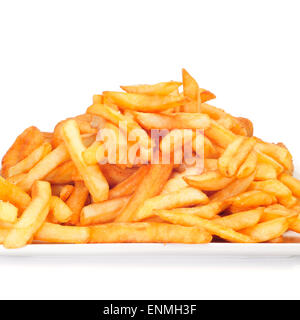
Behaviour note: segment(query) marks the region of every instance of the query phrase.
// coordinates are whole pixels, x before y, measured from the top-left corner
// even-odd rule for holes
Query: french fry
[[[29,192],[32,187],[35,181],[40,180],[44,178],[53,170],[61,164],[69,159],[69,155],[67,150],[63,144],[55,149],[47,155],[28,172],[23,180],[21,180],[18,184],[24,191]]]
[[[77,173],[77,170],[73,162],[74,161],[67,161],[57,167],[48,174],[44,179],[44,180],[49,182],[52,184],[65,184],[72,183],[74,179],[73,180],[73,176]]]
[[[289,224],[286,218],[278,218],[273,220],[261,223],[253,227],[248,228],[240,231],[242,232],[242,233],[249,236],[257,242],[265,242],[279,237],[289,228]]]
[[[65,202],[70,196],[74,190],[74,186],[72,185],[64,185],[59,194],[60,199]]]
[[[50,212],[53,216],[55,220],[59,223],[64,223],[69,222],[73,215],[73,213],[72,211],[65,202],[58,197],[54,196],[51,197],[50,206]]]
[[[254,181],[260,181],[273,179],[277,179],[277,172],[275,168],[271,164],[263,163],[257,163],[255,177]]]
[[[122,169],[115,165],[109,164],[105,164],[107,165],[100,165],[101,170],[103,174],[108,182],[110,187],[113,187],[119,184],[130,177],[133,174],[137,171],[137,168],[128,168]]]
[[[22,213],[27,207],[30,204],[31,200],[30,196],[17,186],[5,180],[4,178],[0,177],[0,200],[5,201],[7,201],[11,203],[15,206],[20,209]]]
[[[230,131],[219,124],[215,121],[212,120],[209,128],[205,130],[205,135],[214,143],[223,148],[227,148],[236,138],[235,134]]]
[[[227,116],[227,113],[223,110],[221,109],[206,103],[204,102],[206,101],[202,101],[201,108],[201,113],[203,113],[207,114],[210,118],[214,120],[218,120]]]
[[[257,150],[255,146],[256,153],[257,151],[258,163],[258,172],[260,169],[259,167],[261,163],[269,166],[272,166],[276,171],[277,175],[283,172],[284,171],[284,167],[279,163],[271,157]],[[268,170],[268,172],[263,175],[262,171],[261,173],[262,177],[265,177],[267,173],[268,174],[270,175],[271,173],[269,172],[272,172]],[[257,179],[260,180],[267,180],[265,179]]]
[[[263,213],[263,208],[257,208],[252,210],[235,213],[221,218],[214,219],[213,222],[218,224],[224,227],[227,227],[232,229],[236,231],[238,231],[246,228],[255,226],[260,220],[261,217]]]
[[[158,165],[152,164],[148,172],[145,176],[141,182],[137,187],[129,202],[128,203],[121,212],[115,221],[118,222],[125,222],[132,221],[133,216],[134,216],[136,211],[143,205],[144,201],[157,195],[161,192],[171,173],[174,165]],[[146,189],[145,186],[149,186]]]
[[[16,185],[26,177],[26,173],[21,173],[23,174],[18,174],[18,175],[7,178],[6,181]]]
[[[42,133],[35,127],[29,127],[20,135],[19,135],[2,160],[2,169],[1,173],[4,178],[8,178],[8,170],[22,160],[27,157],[30,153],[41,145],[44,141],[44,137]]]
[[[33,151],[25,158],[12,167],[11,166],[8,170],[8,177],[16,176],[17,175],[28,172],[31,169],[41,160],[48,154],[51,152],[52,148],[50,143],[45,143]]]
[[[0,244],[4,244],[3,243],[9,232],[9,229],[1,228],[0,229]]]
[[[196,113],[173,113],[169,114],[147,113],[136,112],[136,119],[143,128],[148,130],[153,129],[166,129],[170,130],[175,129],[198,129],[202,130],[207,129],[210,125],[210,120],[208,116],[204,114]]]
[[[80,213],[86,202],[89,194],[89,190],[87,188],[84,183],[79,181],[75,183],[75,187],[72,193],[66,202],[66,205],[70,208],[72,212],[72,216],[70,217],[69,222],[70,224],[75,225],[79,222],[80,218]]]
[[[18,213],[18,208],[11,204],[12,203],[0,201],[0,219],[1,221],[10,223],[14,223],[17,221]]]
[[[91,204],[83,208],[80,215],[80,225],[87,225],[102,224],[114,221],[115,218],[119,215],[121,211],[131,198],[127,195],[126,197],[122,197],[104,201],[103,202]]]
[[[299,214],[295,219],[291,219],[293,220],[289,222],[289,230],[299,233],[300,233],[300,219]]]
[[[294,177],[287,173],[283,173],[279,176],[279,180],[290,189],[295,197],[300,198],[300,181]]]
[[[120,86],[122,90],[123,90],[128,93],[140,94],[144,94],[152,96],[157,96],[155,95],[162,96],[166,96],[178,89],[182,84],[181,82],[171,81],[169,82],[162,82],[152,85],[140,85],[124,86]],[[205,93],[208,97],[209,97],[209,93]]]
[[[193,137],[192,146],[194,152],[197,153],[197,150],[203,150],[203,154],[204,160],[208,158],[218,158],[219,154],[218,150],[217,149],[209,139],[205,136],[201,134],[197,135],[196,135]],[[200,147],[196,145],[200,143]]]
[[[103,93],[104,97],[110,97],[115,104],[122,109],[126,109],[144,112],[157,112],[164,111],[171,108],[174,108],[183,104],[185,99],[182,95],[174,96],[170,95],[166,96],[150,96],[141,94],[137,94],[118,92],[107,91]]]
[[[200,175],[188,176],[183,177],[186,183],[192,187],[194,187],[204,191],[216,191],[222,189],[234,181],[234,178],[228,178],[223,176],[217,171],[213,171],[209,172],[206,172]]]
[[[279,204],[274,204],[276,205],[271,205],[265,208],[263,214],[261,218],[261,222],[265,222],[271,220],[282,217],[291,218],[297,216],[298,216],[298,212],[296,210],[290,209],[287,208]]]
[[[210,198],[211,201],[223,201],[236,196],[246,191],[249,187],[253,181],[254,177],[254,173],[250,176],[242,179],[237,179],[223,189],[213,194]]]
[[[197,244],[204,243],[209,243],[211,240],[211,235],[204,230],[196,227],[188,228],[190,227],[185,227],[163,223],[147,223],[114,223],[90,227],[90,243],[188,243],[186,244],[193,243]]]
[[[93,95],[93,104],[102,104],[103,102],[103,96],[101,95]]]
[[[189,98],[190,100],[184,106],[183,111],[186,112],[200,112],[201,106],[201,94],[200,89],[195,79],[184,69],[182,69],[183,88],[184,96]]]
[[[13,227],[8,234],[4,242],[4,246],[7,248],[19,248],[25,246],[32,238],[35,233],[41,226],[45,220],[47,216],[49,211],[51,195],[51,190],[49,182],[38,181],[34,183],[32,194],[32,200],[31,202],[18,221]]]
[[[231,199],[232,203],[230,207],[230,211],[234,213],[236,212],[249,210],[257,207],[264,206],[268,206],[273,204],[277,202],[277,200],[275,196],[265,192],[257,190],[252,190],[254,191],[248,191],[240,194],[236,196]]]
[[[96,165],[92,166],[87,166],[82,158],[82,154],[86,149],[83,145],[80,136],[79,129],[75,120],[68,120],[62,127],[62,136],[72,159],[76,167],[80,174],[83,178],[85,183],[95,202],[106,200],[108,197],[109,187],[107,182],[101,171],[99,166]]]
[[[133,216],[131,221],[140,221],[148,218],[153,215],[153,210],[167,209],[171,209],[181,207],[187,207],[195,205],[204,204],[208,203],[208,197],[201,191],[194,188],[189,187],[180,190],[176,192],[160,195],[149,199],[145,201],[143,205],[139,208]]]
[[[289,173],[293,172],[293,164],[292,157],[289,151],[284,147],[275,144],[267,143],[261,143],[257,145],[257,150],[258,150],[273,158],[274,159],[283,166]]]
[[[201,88],[198,90],[200,90],[200,94],[201,102],[204,103],[208,101],[216,98],[216,96],[211,92],[205,89]]]
[[[257,163],[257,154],[255,151],[251,151],[244,163],[242,164],[237,173],[237,177],[240,178],[244,178],[252,174],[256,171]]]
[[[253,135],[253,130],[254,132],[253,125],[253,124],[249,119],[241,117],[236,118],[237,120],[245,131],[247,136],[250,137],[254,136]]]
[[[85,227],[70,226],[66,226],[45,222],[38,231],[34,234],[34,240],[53,243],[66,243],[75,244],[88,243],[90,236],[90,232],[89,228]]]
[[[256,142],[254,139],[250,138],[238,137],[235,141],[230,144],[220,158],[218,164],[220,173],[224,176],[232,177],[236,174],[240,167],[242,165],[253,148]]]
[[[258,190],[266,192],[272,195],[276,196],[279,202],[280,203],[288,207],[289,207],[293,206],[296,202],[296,200],[297,199],[293,198],[291,190],[287,187],[281,182],[277,180],[273,179],[274,180],[270,180],[253,182],[249,188],[251,190]]]
[[[164,211],[162,212],[168,211],[168,212],[176,214],[176,213],[181,214],[181,213],[186,214],[199,216],[199,217],[207,219],[211,219],[215,217],[218,214],[224,211],[230,204],[230,202],[226,201],[218,201],[214,202],[211,202],[205,205],[197,206],[190,208],[178,208],[167,210],[154,210],[153,213],[159,215],[160,211]]]
[[[109,199],[113,199],[131,195],[132,194],[134,193],[136,186],[140,184],[143,179],[148,172],[150,167],[148,166],[142,166],[134,173],[125,180],[121,182],[121,183],[117,185],[109,191]]]
[[[204,219],[197,216],[183,213],[170,213],[170,211],[165,210],[161,210],[157,213],[159,217],[168,222],[185,226],[195,226],[206,229],[210,233],[228,241],[232,242],[241,243],[250,243],[255,242],[251,238],[246,235],[237,232],[230,228],[222,226],[218,224],[213,221]]]

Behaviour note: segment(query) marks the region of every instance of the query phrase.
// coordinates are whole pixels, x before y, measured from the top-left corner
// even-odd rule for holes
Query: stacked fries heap
[[[300,233],[300,181],[293,177],[293,164],[291,154],[283,144],[267,143],[253,136],[253,125],[248,119],[235,117],[205,102],[216,97],[210,92],[200,88],[187,71],[183,70],[183,82],[165,82],[152,85],[122,86],[123,92],[108,92],[93,97],[93,103],[84,114],[60,122],[52,133],[44,133],[33,127],[26,129],[16,140],[3,159],[0,181],[0,240],[6,248],[18,248],[34,241],[53,243],[120,243],[124,242],[153,243],[208,243],[215,239],[238,243],[283,242],[283,235],[288,229]],[[190,140],[195,154],[200,143],[203,149],[202,160],[204,166],[201,173],[196,166],[184,164],[177,165],[172,160],[166,164],[129,161],[104,164],[99,162],[107,153],[104,142],[96,138],[100,129],[109,128],[119,135],[118,126],[120,122],[125,122],[128,133],[138,128],[145,134],[139,138],[137,145],[152,149],[150,131],[154,129],[182,130],[189,129],[200,129],[204,131],[199,140],[194,137]],[[178,91],[183,84],[183,93]]]

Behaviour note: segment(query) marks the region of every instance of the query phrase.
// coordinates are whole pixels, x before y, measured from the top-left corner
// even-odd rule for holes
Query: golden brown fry
[[[250,137],[254,136],[253,135],[253,130],[254,132],[253,125],[253,124],[249,119],[241,117],[236,118],[237,120],[245,131],[247,136]]]
[[[137,187],[132,197],[129,202],[122,211],[115,221],[120,222],[124,222],[131,221],[135,213],[143,204],[146,200],[155,196],[161,192],[171,173],[174,165],[168,165],[152,164],[148,172],[144,178],[141,182]]]
[[[4,178],[8,178],[8,172],[9,168],[15,166],[19,162],[25,158],[34,150],[40,146],[44,141],[44,137],[42,133],[35,127],[28,127],[22,134],[18,136],[14,143],[10,148],[5,155],[2,160],[2,168],[1,173]]]
[[[11,204],[12,203],[0,201],[0,220],[3,222],[11,223],[15,223],[17,221],[18,213],[18,208]]]
[[[6,181],[10,182],[11,183],[16,185],[26,177],[26,173],[21,173],[23,174],[18,174],[18,175],[7,178]]]
[[[223,148],[227,148],[236,138],[236,135],[229,130],[225,128],[219,124],[215,121],[211,121],[211,124],[209,128],[205,130],[205,135],[214,143]]]
[[[261,223],[253,227],[248,228],[241,231],[244,234],[249,236],[257,242],[265,242],[279,237],[288,229],[289,225],[289,224],[286,218],[280,218]]]
[[[260,207],[252,210],[240,212],[233,214],[220,218],[214,219],[213,222],[223,226],[225,227],[232,228],[232,229],[237,231],[250,227],[254,226],[259,222],[261,217],[263,213],[263,208]]]
[[[226,201],[217,201],[215,202],[211,202],[205,205],[197,206],[190,208],[179,208],[168,210],[161,210],[164,211],[162,212],[167,211],[174,214],[179,213],[194,215],[201,217],[201,218],[210,219],[214,218],[216,215],[224,211],[230,204],[230,202]],[[153,213],[159,215],[160,210],[154,210]]]
[[[66,243],[75,244],[88,243],[90,236],[90,232],[89,228],[85,227],[65,226],[60,225],[47,222],[45,222],[37,232],[34,236],[34,240],[52,243]]]
[[[255,242],[251,238],[243,234],[237,232],[230,228],[222,226],[218,224],[213,221],[204,219],[197,216],[183,213],[172,213],[166,210],[161,210],[158,212],[156,212],[160,218],[171,223],[176,224],[187,226],[195,226],[206,229],[210,233],[220,237],[231,242],[244,243],[248,243]]]
[[[236,196],[246,191],[249,187],[253,181],[254,177],[254,174],[250,176],[242,179],[238,179],[234,181],[223,189],[213,194],[210,198],[211,201],[223,201]]]
[[[146,113],[136,112],[136,119],[143,128],[148,130],[153,129],[166,129],[170,130],[175,129],[207,129],[210,125],[210,120],[208,116],[204,114],[196,113],[176,113],[166,114],[150,113]]]
[[[168,209],[183,207],[187,207],[202,204],[208,203],[208,197],[204,193],[199,190],[194,188],[189,187],[180,190],[176,192],[160,195],[149,199],[145,201],[143,205],[139,208],[133,216],[131,221],[140,221],[148,218],[153,215],[153,210]]]
[[[4,178],[0,177],[0,200],[5,201],[7,201],[11,203],[20,209],[21,213],[22,212],[26,209],[29,204],[31,200],[30,196],[17,186],[5,180]]]
[[[82,143],[79,130],[77,123],[73,120],[68,120],[70,121],[65,122],[61,130],[62,136],[72,159],[78,171],[82,177],[85,183],[95,202],[106,200],[108,197],[109,186],[98,165],[89,166],[85,164],[83,159],[82,154],[86,149]]]
[[[8,177],[16,176],[17,175],[28,172],[31,169],[41,160],[48,154],[51,152],[52,148],[50,143],[45,143],[33,151],[25,158],[13,166],[8,169]]]
[[[283,173],[279,176],[279,180],[284,184],[292,191],[293,195],[297,197],[298,198],[300,198],[300,181],[294,177],[287,173]]]
[[[271,164],[263,163],[257,163],[255,177],[254,181],[260,181],[273,179],[277,179],[277,172],[275,168]]]
[[[298,216],[298,212],[296,210],[290,209],[287,208],[279,204],[274,204],[276,205],[271,205],[265,208],[263,214],[261,218],[261,222],[265,222],[271,220],[282,217],[290,218]]]
[[[128,93],[142,94],[151,95],[165,96],[168,95],[178,89],[182,84],[181,82],[171,81],[169,82],[162,82],[152,85],[140,85],[124,86],[120,86],[122,90],[123,90]],[[208,96],[210,94],[206,93],[207,97]]]
[[[277,200],[275,196],[262,191],[256,190],[252,190],[254,191],[250,191],[242,193],[238,195],[231,199],[232,203],[230,207],[230,211],[233,212],[245,211],[248,210],[253,209],[257,207],[264,206],[268,206],[273,204],[277,202]]]
[[[101,224],[111,222],[119,215],[121,211],[131,198],[127,195],[126,197],[122,197],[110,200],[108,200],[98,203],[91,204],[83,208],[80,215],[80,225],[88,225]]]
[[[131,195],[132,194],[134,193],[136,186],[140,184],[143,179],[148,172],[150,168],[149,166],[142,166],[134,173],[125,180],[124,181],[117,185],[109,191],[109,199],[113,199]]]
[[[258,166],[257,171],[261,170],[261,171],[264,169],[259,167],[261,163],[262,164],[272,166],[275,170],[277,174],[276,176],[284,171],[284,167],[279,163],[271,157],[257,150],[255,146],[256,153],[257,151],[258,162]],[[260,180],[265,180],[266,175],[274,175],[274,173],[268,169],[268,170],[264,175],[263,172],[259,173],[261,174],[256,174],[262,176],[262,179],[257,179]]]
[[[200,112],[201,106],[201,94],[200,89],[195,79],[184,69],[182,69],[183,88],[184,96],[190,99],[191,100],[185,103],[183,110],[185,112]]]
[[[216,96],[211,92],[205,89],[201,88],[198,90],[200,90],[200,94],[201,102],[204,103],[208,101],[216,98]]]
[[[256,152],[252,150],[243,164],[242,164],[237,173],[237,177],[240,178],[245,178],[250,175],[252,174],[256,171],[257,163],[257,154]]]
[[[66,162],[57,167],[48,174],[44,179],[44,180],[49,182],[52,184],[65,184],[72,183],[74,179],[73,178],[74,175],[77,174],[77,170],[73,162],[74,161],[66,161]]]
[[[185,227],[163,223],[148,223],[145,222],[141,223],[114,223],[91,227],[90,228],[91,233],[90,238],[90,243],[188,243],[209,243],[211,240],[211,235],[204,230],[196,227],[188,228],[190,227]]]
[[[103,95],[112,99],[115,104],[122,109],[126,109],[145,112],[158,112],[162,111],[182,105],[186,99],[182,95],[174,96],[170,95],[166,96],[151,96],[140,94],[136,94],[117,92],[105,91],[107,92],[103,92]]]
[[[262,181],[254,182],[252,183],[249,189],[252,190],[258,190],[266,192],[277,197],[278,201],[283,205],[289,207],[293,206],[296,202],[296,198],[293,198],[291,190],[278,180],[273,179],[271,180]]]
[[[206,191],[216,191],[222,189],[234,181],[234,178],[228,178],[223,176],[217,171],[209,171],[211,172],[206,172],[200,175],[189,176],[183,177],[183,178],[187,184],[198,189]]]
[[[4,242],[4,246],[7,248],[19,248],[25,246],[32,238],[35,233],[40,227],[46,219],[49,211],[51,195],[51,191],[50,184],[47,182],[38,181],[34,183],[32,191],[32,197],[33,197],[31,202],[18,221],[13,227],[8,234]]]
[[[107,165],[100,165],[101,170],[108,182],[110,187],[113,187],[117,185],[127,179],[133,174],[137,171],[137,168],[128,168],[122,169],[115,165],[109,164],[105,164]]]
[[[72,185],[64,185],[61,190],[59,194],[60,199],[65,202],[70,196],[74,190],[74,186]]]
[[[50,212],[53,216],[55,220],[59,223],[64,223],[69,222],[73,215],[73,213],[72,211],[66,203],[58,197],[54,196],[51,197],[50,206]]]
[[[35,181],[40,180],[44,178],[53,170],[61,164],[69,159],[69,155],[67,150],[63,144],[62,144],[47,155],[28,172],[23,180],[21,180],[18,184],[24,191],[28,192],[31,188]]]
[[[72,213],[73,213],[69,220],[70,224],[75,225],[79,222],[80,216],[81,211],[85,204],[87,200],[89,193],[88,189],[87,188],[84,183],[79,181],[75,183],[75,187],[72,193],[66,202],[67,206],[71,209]]]

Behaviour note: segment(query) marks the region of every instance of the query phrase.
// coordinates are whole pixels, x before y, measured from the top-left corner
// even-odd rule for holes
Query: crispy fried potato
[[[69,207],[63,200],[58,197],[54,196],[51,197],[50,206],[50,212],[53,216],[55,220],[59,223],[64,223],[69,222],[73,215],[73,213],[71,209]]]
[[[91,227],[90,228],[91,233],[90,238],[90,243],[196,243],[209,243],[211,240],[211,235],[201,228],[193,227],[192,228],[162,223],[114,223]]]
[[[261,218],[261,222],[265,222],[271,220],[282,217],[291,218],[298,216],[298,212],[296,210],[290,209],[287,208],[279,204],[274,204],[276,205],[271,205],[265,208],[263,214]]]
[[[10,177],[18,175],[24,173],[28,172],[31,169],[41,160],[48,154],[51,152],[52,148],[50,143],[45,143],[33,151],[25,158],[19,162],[15,165],[9,168],[7,176]]]
[[[225,148],[227,148],[236,138],[235,134],[230,131],[219,124],[215,121],[211,121],[211,124],[209,128],[205,130],[205,135],[214,143],[220,147]]]
[[[1,221],[10,223],[14,223],[17,221],[18,213],[18,208],[11,204],[12,203],[0,201],[0,219]]]
[[[77,123],[73,120],[68,120],[70,121],[65,122],[61,130],[62,136],[72,159],[76,167],[80,174],[83,178],[85,183],[95,202],[106,200],[108,198],[109,186],[98,165],[90,166],[86,165],[82,157],[82,154],[86,149],[82,143],[79,130]]]
[[[169,82],[162,82],[152,85],[140,85],[124,86],[120,86],[122,90],[123,90],[128,93],[140,94],[144,94],[152,96],[157,96],[155,95],[162,96],[166,96],[178,89],[182,84],[181,82],[171,81]],[[209,92],[205,93],[204,94],[209,97]]]
[[[195,79],[184,69],[182,69],[183,88],[184,96],[190,99],[184,106],[183,111],[186,112],[200,112],[201,106],[201,94],[200,89]]]
[[[249,236],[257,242],[265,242],[279,237],[288,229],[289,225],[289,224],[286,218],[280,218],[261,223],[253,227],[248,228],[241,231],[244,234]]]
[[[273,204],[277,202],[277,200],[275,196],[265,192],[258,190],[254,190],[252,191],[248,191],[240,194],[236,196],[231,199],[232,203],[229,209],[231,212],[236,213],[234,212],[244,211],[256,208],[257,207],[264,206],[268,206]]]
[[[205,191],[216,191],[222,189],[234,181],[234,178],[228,178],[223,176],[217,171],[209,171],[211,172],[206,172],[200,175],[188,176],[183,177],[183,178],[187,184],[191,186],[199,189]]]
[[[27,157],[30,153],[41,145],[44,141],[44,137],[42,133],[35,127],[28,127],[22,134],[18,136],[14,143],[10,148],[5,155],[2,160],[2,168],[1,173],[4,178],[8,178],[8,170],[22,160]]]
[[[113,199],[131,195],[134,193],[136,186],[140,184],[143,179],[148,172],[150,167],[148,166],[142,166],[134,173],[125,180],[119,184],[117,185],[109,191],[109,199]]]
[[[166,129],[170,130],[175,129],[207,129],[210,125],[210,120],[208,116],[204,114],[196,113],[176,113],[166,114],[150,113],[146,113],[136,112],[136,119],[143,128],[148,130],[153,129]]]
[[[201,102],[204,103],[208,101],[216,98],[216,96],[211,92],[205,89],[201,88],[198,90],[200,90],[200,94]]]
[[[263,163],[257,163],[256,168],[255,179],[253,180],[257,181],[261,181],[273,179],[277,179],[277,172],[275,168],[271,164]]]
[[[110,97],[115,104],[122,109],[126,109],[144,112],[157,112],[164,111],[168,109],[173,108],[180,106],[184,103],[185,99],[181,94],[177,96],[167,95],[169,96],[151,96],[140,94],[125,93],[119,92],[105,91],[107,92],[103,92],[104,97]]]
[[[237,173],[237,177],[240,178],[245,178],[252,174],[256,171],[257,163],[257,154],[256,152],[252,150],[245,161],[244,162],[240,167]]]
[[[67,161],[54,169],[44,178],[44,180],[49,182],[52,184],[65,184],[72,183],[74,179],[73,178],[74,175],[77,174],[77,170],[72,160],[68,161]]]
[[[113,187],[117,185],[127,179],[133,174],[137,171],[137,168],[128,168],[122,169],[115,165],[109,164],[105,164],[107,165],[100,165],[101,170],[103,174],[108,182],[110,187]]]
[[[300,198],[300,181],[294,177],[287,173],[283,173],[279,176],[279,180],[290,189],[295,197]]]
[[[59,194],[59,198],[63,201],[65,202],[70,196],[74,190],[74,186],[72,185],[64,185],[61,190]]]
[[[276,176],[284,171],[284,167],[279,163],[271,157],[257,150],[255,146],[255,149],[257,153],[258,160],[258,164],[257,171],[258,171],[257,176],[261,176],[261,178],[260,179],[258,178],[257,180],[267,180],[265,179],[268,175],[270,176],[275,174],[271,171],[271,170],[266,167],[260,168],[260,165],[263,165],[272,166],[275,170],[277,174]],[[265,173],[262,172],[265,170]]]
[[[136,212],[132,217],[132,221],[140,221],[148,218],[153,215],[153,210],[166,209],[171,209],[181,207],[187,207],[196,205],[200,204],[204,204],[208,203],[208,197],[201,191],[191,187],[188,187],[172,193],[163,194],[147,200],[144,203]]]
[[[25,210],[31,201],[31,200],[30,196],[17,186],[5,180],[4,178],[0,177],[0,200],[9,202],[16,206],[22,212]]]
[[[34,236],[34,240],[52,243],[66,243],[75,244],[88,243],[90,236],[90,230],[86,227],[64,226],[47,222],[45,222],[37,232]]]
[[[227,227],[237,231],[241,230],[246,228],[255,226],[260,220],[261,217],[263,213],[263,209],[262,207],[251,210],[240,212],[233,214],[220,218],[214,219],[213,222],[225,227]]]
[[[85,186],[84,182],[79,181],[75,183],[75,187],[72,193],[66,202],[67,206],[71,209],[72,213],[72,215],[69,220],[69,224],[75,225],[79,222],[80,218],[80,213],[86,202],[89,194],[89,189]]]
[[[206,229],[210,233],[228,241],[240,243],[248,243],[255,242],[251,238],[243,234],[237,232],[232,229],[218,224],[213,221],[204,219],[197,216],[183,213],[172,213],[169,211],[163,210],[159,210],[161,211],[156,212],[160,218],[171,223],[177,224],[185,226],[195,226]]]
[[[35,181],[40,180],[44,178],[53,170],[61,164],[69,159],[69,154],[65,146],[62,144],[47,155],[39,162],[26,174],[25,178],[18,183],[18,184],[24,191],[28,192],[31,188]]]
[[[129,195],[124,197],[117,198],[110,200],[108,200],[98,203],[91,204],[83,208],[80,215],[80,225],[88,225],[101,224],[111,222],[119,215],[121,211],[130,199]]]
[[[133,195],[128,203],[121,212],[119,216],[117,217],[116,222],[126,222],[131,221],[134,216],[136,211],[142,206],[147,199],[154,197],[161,192],[171,173],[174,165],[158,165],[152,164],[148,172],[144,178],[141,182],[137,187]],[[147,188],[144,187],[147,186]]]
[[[32,238],[35,233],[41,226],[46,219],[49,211],[50,206],[51,192],[50,184],[48,182],[38,181],[33,184],[32,197],[33,197],[31,202],[18,221],[13,227],[8,234],[4,242],[4,246],[7,248],[19,248],[25,246]]]

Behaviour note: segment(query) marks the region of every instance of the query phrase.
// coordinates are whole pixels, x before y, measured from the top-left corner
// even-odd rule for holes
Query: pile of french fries
[[[300,233],[300,181],[293,177],[293,163],[291,154],[283,144],[266,143],[253,135],[253,127],[250,120],[233,116],[206,102],[216,97],[210,91],[200,88],[194,78],[183,68],[182,82],[164,82],[153,85],[122,86],[123,93],[107,91],[93,97],[93,103],[84,114],[64,120],[57,124],[53,133],[42,132],[35,127],[28,128],[19,136],[3,158],[0,182],[0,240],[6,248],[19,248],[31,243],[174,243],[197,244],[221,240],[235,243],[284,242],[284,235],[288,229]],[[202,160],[203,166],[201,173],[195,165],[168,163],[149,163],[129,161],[104,164],[99,162],[107,153],[104,142],[97,139],[98,131],[106,127],[120,135],[118,128],[120,122],[126,123],[126,131],[140,129],[144,134],[138,141],[137,145],[152,149],[150,131],[154,129],[182,130],[189,129],[201,129],[203,133],[201,140],[190,139],[195,153],[200,142],[203,148]]]

